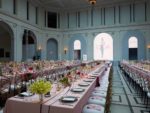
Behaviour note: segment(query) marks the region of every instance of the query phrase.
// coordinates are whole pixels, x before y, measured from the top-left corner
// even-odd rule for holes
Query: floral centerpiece
[[[51,83],[42,79],[40,79],[34,82],[34,83],[29,86],[29,90],[33,93],[39,94],[40,100],[41,101],[43,101],[43,95],[47,93],[51,90],[52,86]]]
[[[68,77],[64,77],[60,80],[60,84],[61,82],[66,88],[66,86],[70,86],[69,78]]]

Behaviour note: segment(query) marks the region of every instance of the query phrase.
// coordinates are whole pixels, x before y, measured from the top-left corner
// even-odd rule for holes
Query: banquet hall
[[[0,113],[150,113],[150,30],[150,0],[0,0]]]

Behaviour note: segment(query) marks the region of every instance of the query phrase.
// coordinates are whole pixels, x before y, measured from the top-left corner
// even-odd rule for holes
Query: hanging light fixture
[[[89,0],[89,2],[91,5],[95,5],[96,4],[96,0]]]

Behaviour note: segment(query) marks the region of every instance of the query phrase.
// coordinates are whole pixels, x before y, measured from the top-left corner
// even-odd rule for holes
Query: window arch
[[[130,37],[128,41],[129,48],[138,48],[138,41],[136,37]]]
[[[74,60],[81,60],[81,41],[79,40],[75,40],[74,43]]]
[[[132,37],[129,38],[128,42],[128,46],[129,54],[128,52],[129,58],[129,60],[137,60],[138,58],[138,39],[137,38],[132,36]]]
[[[1,30],[0,37],[0,41],[1,39],[0,44],[1,45],[0,49],[1,47],[0,51],[1,55],[0,53],[0,61],[10,61],[14,60],[14,33],[12,29],[9,25],[9,24],[3,21],[0,21],[0,32]]]
[[[97,35],[94,40],[94,60],[113,60],[113,40],[111,36],[112,35],[110,35],[106,33],[101,33]]]
[[[74,50],[81,50],[81,42],[79,40],[75,40],[74,43]]]

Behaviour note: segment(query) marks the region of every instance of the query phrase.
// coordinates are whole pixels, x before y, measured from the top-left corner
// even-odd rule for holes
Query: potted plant
[[[39,96],[40,101],[43,101],[43,98],[44,94],[48,93],[51,89],[52,87],[51,83],[48,81],[42,80],[44,79],[40,79],[34,82],[34,83],[29,86],[29,92],[30,90],[32,94],[33,93],[40,95]]]

